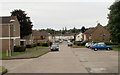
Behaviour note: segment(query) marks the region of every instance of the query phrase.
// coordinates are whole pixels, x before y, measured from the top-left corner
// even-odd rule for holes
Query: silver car
[[[59,45],[55,44],[51,45],[51,51],[59,51]]]

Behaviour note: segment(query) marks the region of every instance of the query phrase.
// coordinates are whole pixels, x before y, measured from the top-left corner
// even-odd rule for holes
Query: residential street
[[[117,73],[118,71],[118,52],[116,51],[105,51],[107,50],[99,51],[95,51],[85,48],[73,48],[67,47],[67,43],[65,42],[62,44],[60,44],[60,51],[58,51],[50,52],[38,58],[28,59],[24,59],[8,60],[4,60],[2,61],[2,65],[6,67],[8,69],[8,73]]]

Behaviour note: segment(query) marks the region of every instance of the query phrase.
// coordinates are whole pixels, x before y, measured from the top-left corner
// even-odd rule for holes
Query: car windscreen
[[[58,47],[58,45],[53,45],[50,47]]]

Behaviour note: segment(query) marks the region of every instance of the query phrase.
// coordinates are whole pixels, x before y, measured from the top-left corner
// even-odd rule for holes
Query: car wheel
[[[95,48],[94,51],[97,51],[99,49]]]
[[[109,48],[107,48],[107,50],[112,50]]]

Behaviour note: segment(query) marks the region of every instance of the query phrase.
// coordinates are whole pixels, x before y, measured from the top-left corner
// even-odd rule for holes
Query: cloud
[[[116,0],[0,0],[0,2],[114,2]]]
[[[112,3],[113,2],[108,3],[110,2],[32,2],[34,3],[29,2],[25,3],[27,2],[6,2],[6,4],[5,2],[3,6],[2,4],[2,12],[0,12],[0,15],[10,15],[10,12],[14,9],[21,9],[25,11],[26,11],[31,18],[32,21],[34,26],[33,28],[35,29],[48,28],[62,29],[65,25],[67,28],[71,28],[75,27],[79,28],[83,26],[83,25],[87,27],[95,26],[96,24],[97,19],[100,22],[104,25],[106,25],[108,20],[107,21],[107,17],[106,19],[108,12],[109,14],[108,8]]]

